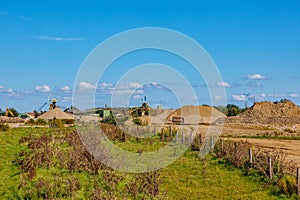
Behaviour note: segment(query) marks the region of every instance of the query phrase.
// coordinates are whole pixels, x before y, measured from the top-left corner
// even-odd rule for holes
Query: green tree
[[[229,116],[235,116],[241,113],[241,110],[239,106],[232,104],[228,104],[226,108],[226,115]]]
[[[282,100],[273,102],[274,104],[283,103],[291,102],[291,100],[287,99],[280,99]]]

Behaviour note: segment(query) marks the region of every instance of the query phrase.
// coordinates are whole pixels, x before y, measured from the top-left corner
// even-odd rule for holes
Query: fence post
[[[297,194],[299,198],[300,195],[300,169],[298,166],[297,171]]]
[[[203,134],[199,133],[200,134],[199,147],[202,145],[202,135]]]
[[[190,144],[192,144],[193,138],[193,132],[191,130],[190,135]]]
[[[272,178],[272,161],[271,157],[268,157],[269,173],[269,176],[271,180]]]
[[[224,140],[222,139],[220,139],[221,145],[221,153],[223,153],[224,149]]]
[[[252,168],[253,160],[252,148],[250,148],[249,151],[249,156],[250,168]]]
[[[214,139],[212,135],[210,138],[210,143],[211,141],[210,145],[211,151],[213,149]]]
[[[200,132],[199,135],[200,133],[199,146],[199,151],[200,153],[202,142],[202,136]]]
[[[172,126],[170,126],[170,137],[172,137]]]
[[[163,127],[161,132],[162,136],[162,141],[164,141],[164,132]]]
[[[182,131],[182,144],[184,144],[184,131]]]
[[[176,142],[178,142],[179,138],[179,131],[177,129],[176,134]]]

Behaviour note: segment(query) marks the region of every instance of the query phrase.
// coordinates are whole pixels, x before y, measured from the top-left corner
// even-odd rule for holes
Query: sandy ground
[[[221,133],[219,136],[224,137],[231,140],[246,140],[255,146],[256,146],[268,149],[281,149],[287,155],[286,159],[294,161],[300,164],[300,140],[294,140],[272,139],[266,139],[234,138],[234,136],[253,136],[262,135],[276,131],[274,130],[281,131],[285,128],[292,128],[290,127],[272,127],[264,125],[257,125],[235,124],[225,124],[224,126],[216,125],[211,126],[205,125],[194,126],[188,125],[184,125],[180,127],[181,129],[197,131],[197,133],[206,134],[208,130],[213,134],[218,132]],[[300,135],[300,130],[298,129],[298,135]]]
[[[300,140],[266,139],[254,139],[246,138],[248,139],[240,138],[233,138],[229,137],[230,139],[235,140],[246,140],[255,146],[270,149],[281,149],[287,156],[287,160],[291,160],[296,162],[300,164]],[[252,125],[232,124],[225,124],[222,129],[221,137],[232,136],[252,136],[263,135],[268,133],[272,133],[274,130],[281,131],[285,128],[292,128],[290,127],[268,127],[265,125]],[[198,126],[198,133],[204,134],[208,130],[208,126]],[[221,130],[220,126],[211,126],[212,132],[215,130]],[[299,128],[297,131],[298,135],[300,134]]]
[[[271,149],[281,149],[287,156],[287,160],[295,161],[296,162],[300,164],[300,140],[289,140],[271,139],[231,139],[234,140],[246,140],[252,144],[256,146]]]

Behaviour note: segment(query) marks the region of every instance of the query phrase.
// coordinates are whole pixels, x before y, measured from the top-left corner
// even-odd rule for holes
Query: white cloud
[[[250,82],[246,84],[248,85],[246,86],[250,87],[261,88],[265,86],[260,83],[256,82]]]
[[[247,96],[242,94],[243,95],[232,95],[233,100],[238,101],[246,101],[247,100]]]
[[[133,93],[138,94],[144,94],[144,91],[140,89],[138,90],[137,90]]]
[[[154,88],[162,90],[166,88],[160,84],[156,82],[150,82],[152,83],[145,84],[144,87],[151,88],[149,89]],[[166,85],[176,85],[179,83],[163,83]]]
[[[10,88],[0,85],[0,93],[13,93],[14,91],[14,89]]]
[[[88,90],[97,88],[96,87],[96,86],[90,83],[86,82],[80,82],[78,86],[79,89]]]
[[[130,83],[122,84],[124,83],[116,85],[114,89],[111,92],[115,95],[126,95],[134,93],[137,94],[142,94],[145,92],[141,89],[138,88],[142,88],[143,85],[139,84],[141,83],[135,82],[128,82]]]
[[[6,91],[6,92],[11,93],[15,91],[11,88],[7,88]]]
[[[104,82],[98,85],[98,87],[102,89],[103,87],[103,89],[106,88],[110,88],[114,87],[114,84]]]
[[[139,83],[137,82],[129,82],[128,85],[129,88],[136,88],[134,89],[139,88],[143,86]]]
[[[35,87],[35,91],[40,92],[50,92],[51,90],[49,86],[47,85],[40,85],[42,86],[37,86]]]
[[[141,99],[144,98],[140,95],[135,95],[131,98],[134,99]]]
[[[231,85],[227,82],[219,82],[218,81],[217,86],[224,87],[231,87]]]
[[[225,98],[221,96],[220,96],[216,96],[215,99],[217,100],[221,100]]]
[[[267,77],[260,74],[250,74],[252,75],[247,75],[247,79],[258,80],[263,80],[267,79]]]
[[[268,94],[269,97],[276,98],[282,98],[286,96],[283,94],[278,94],[272,93],[274,94]]]
[[[70,87],[68,86],[63,86],[65,87],[61,87],[60,90],[65,92],[69,92],[70,91]]]
[[[20,99],[24,96],[20,93],[18,92],[12,92],[7,95],[9,98],[16,99]]]
[[[70,38],[72,37],[68,38],[59,37],[45,36],[38,36],[37,39],[41,40],[56,41],[80,41],[86,39],[81,37],[75,38]]]
[[[294,98],[298,98],[299,96],[300,95],[296,93],[293,93],[289,94],[289,97]]]
[[[66,102],[70,102],[72,99],[72,97],[63,97],[61,101],[65,103]]]

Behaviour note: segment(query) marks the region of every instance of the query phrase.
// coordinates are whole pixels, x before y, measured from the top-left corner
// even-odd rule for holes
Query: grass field
[[[79,142],[73,138],[74,128],[51,129],[47,128],[18,128],[0,132],[0,199],[69,199],[175,199],[287,199],[288,197],[276,195],[276,189],[264,182],[259,175],[245,176],[242,171],[211,155],[207,156],[204,160],[199,158],[197,151],[188,150],[181,158],[169,166],[154,173],[142,174],[131,174],[116,171],[103,166],[88,155],[83,148],[75,145]],[[140,149],[151,151],[160,147],[161,143],[158,136],[151,139],[136,140],[130,139],[124,142],[114,142],[123,148],[134,152]],[[41,158],[37,164],[36,157]],[[61,158],[64,154],[68,156]],[[19,141],[23,138],[23,142]]]

